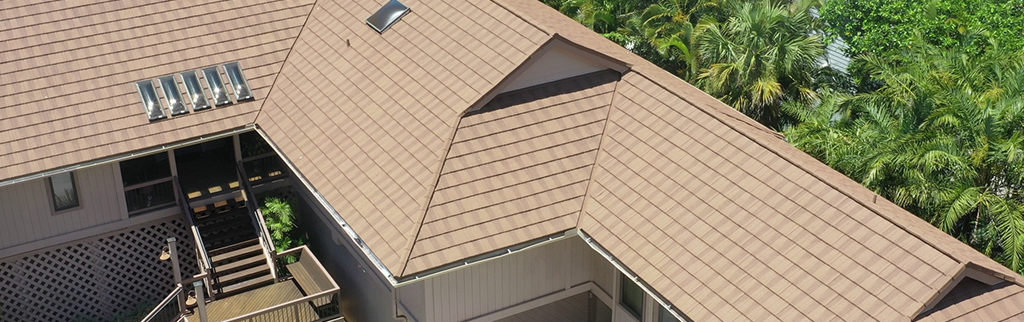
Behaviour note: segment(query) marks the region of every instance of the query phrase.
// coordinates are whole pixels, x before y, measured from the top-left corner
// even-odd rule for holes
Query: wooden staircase
[[[268,285],[273,284],[274,280],[266,260],[255,228],[243,200],[231,200],[230,204],[225,201],[213,206],[194,208],[193,215],[209,256],[213,269],[211,286],[216,297],[221,298],[237,294]]]

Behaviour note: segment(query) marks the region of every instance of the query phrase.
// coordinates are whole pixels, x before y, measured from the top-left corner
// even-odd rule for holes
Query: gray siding
[[[400,298],[414,321],[464,321],[508,308],[591,281],[602,287],[611,288],[615,275],[615,268],[595,252],[578,237],[573,236],[560,241],[530,249],[426,279],[422,282],[399,288]]]
[[[126,210],[121,206],[122,192],[123,188],[116,178],[116,164],[109,164],[73,171],[79,196],[80,207],[54,214],[49,196],[50,192],[45,179],[39,179],[0,188],[0,233],[0,249],[40,240],[127,218]]]

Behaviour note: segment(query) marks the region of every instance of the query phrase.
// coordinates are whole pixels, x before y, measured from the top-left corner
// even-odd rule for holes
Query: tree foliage
[[[304,244],[304,238],[295,231],[296,225],[296,216],[293,205],[289,200],[272,197],[264,198],[264,204],[261,210],[265,218],[266,224],[277,252],[280,252]]]
[[[816,23],[808,11],[814,1],[798,1],[791,4],[770,0],[754,1],[733,1],[727,7],[730,18],[723,23],[706,23],[701,25],[696,40],[698,54],[701,67],[697,83],[700,88],[767,126],[776,129],[791,124],[791,118],[782,111],[782,104],[789,101],[808,102],[813,101],[817,95],[813,85],[815,72],[820,68],[819,63],[823,53],[822,37],[813,34]]]
[[[1020,272],[1024,272],[1024,86],[1024,0],[824,0],[737,0],[545,0],[548,4],[768,126],[784,132],[791,143],[954,236]],[[842,36],[850,46],[856,70],[852,75],[821,67],[823,35]]]
[[[862,59],[871,76],[885,84],[876,91],[853,95],[827,91],[817,106],[792,104],[785,107],[800,118],[801,124],[784,132],[791,143],[947,232],[1018,271],[1024,271],[1024,130],[1024,55],[1018,52],[1000,51],[992,48],[983,56],[968,55],[964,49],[947,49],[919,40],[901,52],[901,59],[890,59],[869,55]]]
[[[899,54],[902,50],[912,46],[918,35],[928,42],[943,48],[957,48],[976,55],[988,47],[988,38],[994,39],[1003,48],[1024,48],[1024,0],[826,0],[821,11],[823,20],[827,22],[826,32],[843,38],[850,47],[849,52],[851,56],[869,53],[880,57],[891,57]],[[961,44],[963,33],[980,32],[986,36],[975,38],[965,44]]]

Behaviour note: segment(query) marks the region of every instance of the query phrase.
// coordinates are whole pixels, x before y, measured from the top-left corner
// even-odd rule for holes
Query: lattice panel
[[[119,314],[132,311],[146,304],[153,305],[165,297],[173,288],[173,275],[170,262],[159,261],[159,254],[168,237],[177,237],[183,277],[198,274],[192,239],[181,219],[175,219],[101,237],[84,239],[75,244],[40,251],[17,258],[4,259],[0,264],[0,321],[83,321],[110,320]]]

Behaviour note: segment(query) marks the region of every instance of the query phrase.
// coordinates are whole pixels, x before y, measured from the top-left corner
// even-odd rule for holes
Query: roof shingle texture
[[[105,1],[83,2],[11,0],[0,2],[0,155],[0,180],[4,180],[236,128],[252,123],[257,111],[310,9],[311,0],[189,1]],[[152,122],[145,116],[135,82],[234,61],[240,61],[257,100]]]
[[[257,121],[259,125],[353,228],[386,266],[397,275],[409,255],[413,236],[421,221],[438,171],[460,115],[522,62],[546,39],[546,35],[492,2],[475,2],[427,0],[405,2],[413,10],[382,36],[364,24],[364,19],[378,9],[379,3],[363,1],[318,1]]]
[[[64,2],[0,1],[0,179],[6,179],[227,130],[255,121],[395,275],[402,277],[578,226],[684,313],[698,321],[906,321],[969,263],[1014,281],[994,288],[963,284],[922,321],[1020,319],[1022,291],[1020,276],[789,145],[768,129],[535,0],[406,0],[413,11],[381,36],[363,23],[379,3],[354,1],[264,1],[180,2],[111,1],[69,6]],[[232,61],[241,61],[258,100],[150,123],[143,114],[133,82]],[[622,75],[596,74],[482,100],[554,36],[632,66]],[[487,103],[480,112],[464,112]]]
[[[619,75],[612,71],[603,71],[502,94],[494,98],[481,109],[462,118],[444,164],[404,275],[410,274],[493,250],[567,230],[576,226],[610,104]]]

